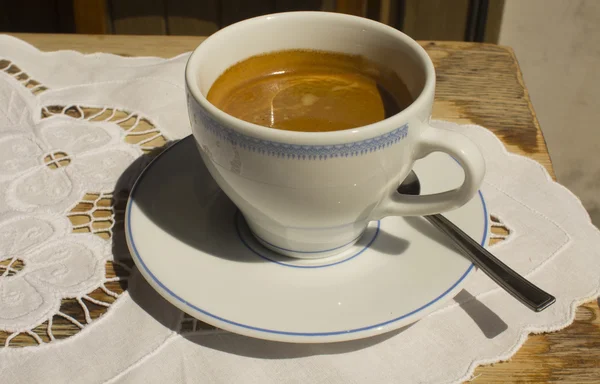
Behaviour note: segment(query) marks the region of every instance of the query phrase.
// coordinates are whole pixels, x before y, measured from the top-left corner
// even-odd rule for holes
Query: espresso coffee
[[[319,132],[343,130],[371,124],[391,116],[406,108],[413,100],[405,84],[394,71],[383,67],[361,56],[309,50],[286,50],[250,57],[228,68],[214,83],[210,89],[207,98],[211,103],[226,113],[248,122],[272,128],[294,131]]]

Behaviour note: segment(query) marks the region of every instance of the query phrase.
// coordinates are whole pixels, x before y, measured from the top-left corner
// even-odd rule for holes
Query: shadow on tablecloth
[[[181,334],[191,341],[208,348],[247,357],[271,359],[284,359],[320,355],[342,354],[363,349],[383,342],[403,332],[415,324],[411,324],[400,329],[365,339],[334,343],[299,344],[269,341],[247,337],[224,331],[202,331],[185,333]],[[131,277],[128,291],[131,298],[150,315],[166,327],[175,331],[181,331],[181,316],[175,316],[180,311],[165,300],[135,271]],[[508,326],[500,317],[466,291],[462,290],[454,299],[473,320],[487,338],[492,339],[506,330]],[[128,193],[143,170],[162,150],[157,150],[139,158],[125,171],[116,186],[115,195],[119,193]],[[124,212],[117,212],[113,241],[113,252],[115,259],[131,259],[126,243],[124,233]],[[436,237],[435,240],[441,243],[447,243],[446,239]],[[186,241],[194,243],[193,239],[187,236]]]

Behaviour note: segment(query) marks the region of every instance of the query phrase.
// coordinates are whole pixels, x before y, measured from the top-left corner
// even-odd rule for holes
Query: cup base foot
[[[309,260],[315,260],[328,259],[327,261],[334,261],[329,259],[335,259],[339,258],[341,260],[346,257],[350,257],[347,255],[343,255],[344,252],[352,247],[358,241],[360,237],[348,243],[341,246],[334,246],[321,251],[309,251],[293,250],[279,247],[270,243],[258,236],[252,231],[253,235],[260,244],[266,248],[279,254],[291,258]]]

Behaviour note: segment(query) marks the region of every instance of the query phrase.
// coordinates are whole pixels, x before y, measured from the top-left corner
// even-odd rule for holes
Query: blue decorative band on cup
[[[244,135],[220,124],[202,111],[200,117],[206,130],[221,139],[228,142],[233,145],[246,150],[266,155],[271,156],[293,159],[310,160],[325,160],[333,158],[358,156],[384,149],[406,138],[408,134],[408,124],[405,124],[401,127],[379,136],[360,141],[342,144],[324,145],[301,145],[289,144],[259,139]]]

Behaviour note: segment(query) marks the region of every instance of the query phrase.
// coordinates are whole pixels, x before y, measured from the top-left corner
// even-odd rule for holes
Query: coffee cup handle
[[[414,196],[401,194],[396,191],[396,186],[379,206],[380,210],[379,217],[392,216],[421,216],[434,214],[458,208],[468,202],[478,191],[485,173],[485,162],[479,148],[467,137],[459,133],[444,129],[428,126],[417,140],[415,148],[414,159],[420,159],[433,152],[445,152],[458,161],[464,171],[465,177],[463,184],[456,189],[434,194]]]

